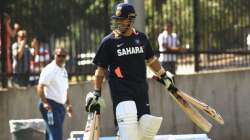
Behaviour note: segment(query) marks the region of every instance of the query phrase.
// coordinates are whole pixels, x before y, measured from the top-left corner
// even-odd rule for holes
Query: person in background
[[[72,106],[69,98],[68,91],[69,86],[68,81],[68,76],[67,72],[65,68],[65,64],[67,52],[62,48],[56,48],[55,51],[55,60],[54,60],[45,67],[42,71],[40,75],[39,82],[37,88],[37,93],[41,100],[39,104],[39,109],[47,125],[46,138],[46,140],[63,140],[63,124],[65,116],[65,110],[64,106],[66,103],[66,110],[70,118],[72,115]]]
[[[6,66],[8,77],[8,87],[12,87],[12,73],[13,75],[12,64],[13,60],[12,59],[12,53],[11,44],[12,40],[16,37],[17,33],[20,28],[20,25],[17,23],[14,24],[14,28],[12,30],[11,25],[11,20],[10,16],[6,13],[5,12],[6,24]]]
[[[177,62],[176,54],[165,54],[168,53],[177,53],[186,51],[186,49],[181,47],[180,41],[176,33],[173,32],[173,22],[170,20],[169,19],[164,27],[164,31],[163,32],[159,34],[158,38],[159,50],[161,52],[160,55],[159,60],[161,64],[165,69],[168,68],[171,73],[175,74],[176,70],[176,60]]]
[[[41,45],[39,40],[37,38],[33,38],[31,44],[30,52],[31,52],[30,69],[31,76],[30,76],[29,80],[31,85],[37,85],[38,83],[39,75],[38,75],[45,66],[49,63],[50,59],[50,57],[48,49]]]
[[[12,46],[13,67],[13,77],[14,85],[18,88],[24,88],[28,86],[29,77],[29,73],[30,55],[30,50],[28,44],[27,46],[26,36],[27,34],[25,30],[19,30],[17,34],[17,42],[15,42]]]

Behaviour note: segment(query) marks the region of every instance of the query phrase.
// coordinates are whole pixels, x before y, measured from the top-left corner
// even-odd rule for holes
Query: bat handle
[[[100,105],[98,104],[94,106],[93,107],[91,110],[92,113],[95,113],[96,111],[96,114],[100,114]]]
[[[172,84],[168,87],[168,89],[171,93],[175,93],[179,90],[174,86],[176,85]],[[156,76],[154,74],[152,78],[153,79],[157,81],[165,86],[165,84],[163,80]]]
[[[168,89],[171,93],[175,93],[179,90],[174,86],[176,85],[171,84]]]

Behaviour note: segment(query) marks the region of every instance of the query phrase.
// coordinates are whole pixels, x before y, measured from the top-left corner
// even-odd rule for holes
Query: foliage
[[[189,44],[193,48],[193,44],[194,32],[199,32],[200,42],[200,50],[219,49],[231,48],[244,47],[244,38],[247,32],[250,28],[250,13],[249,9],[250,5],[250,1],[242,0],[197,0],[199,7],[199,11],[194,12],[194,1],[190,0],[164,0],[160,1],[150,0],[145,1],[145,6],[147,14],[146,19],[146,31],[153,42],[153,46],[157,49],[157,36],[162,30],[162,28],[167,19],[172,19],[174,26],[174,30],[180,36],[183,45]],[[193,28],[194,26],[194,14],[197,14],[199,19],[199,31]]]
[[[43,40],[48,40],[52,35],[57,38],[58,37],[63,37],[67,33],[72,32],[75,36],[79,37],[80,26],[88,25],[87,29],[88,28],[94,28],[100,30],[106,29],[107,23],[102,23],[102,22],[107,22],[108,14],[105,8],[105,2],[108,3],[108,0],[102,1],[104,0],[10,0],[6,3],[5,8],[10,14],[12,18],[15,21],[21,24],[22,27],[27,30],[30,36],[38,36]],[[108,5],[108,10],[110,10],[110,6]],[[103,21],[101,22],[96,22],[98,21]]]
[[[200,49],[202,50],[215,49],[229,47],[231,48],[239,46],[244,46],[244,37],[250,27],[250,16],[249,12],[250,2],[247,0],[195,0],[199,2],[199,11],[195,13],[194,10],[194,0],[145,0],[146,22],[146,31],[155,49],[158,47],[157,41],[157,37],[167,19],[172,18],[174,25],[174,29],[180,37],[183,45],[189,45],[193,48],[194,31],[200,33]],[[13,20],[21,24],[22,27],[27,30],[29,36],[32,37],[36,36],[43,40],[48,41],[52,37],[61,40],[68,42],[65,44],[76,46],[77,51],[91,51],[96,48],[102,37],[110,31],[109,26],[109,18],[112,10],[112,6],[117,2],[121,2],[123,0],[6,0],[4,8],[10,14]],[[194,15],[198,15],[199,19],[199,25],[200,29],[198,32],[194,27]]]

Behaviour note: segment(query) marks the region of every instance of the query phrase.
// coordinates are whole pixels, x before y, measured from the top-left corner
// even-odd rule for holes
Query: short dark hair
[[[173,21],[170,19],[169,18],[166,22],[166,26],[167,25],[173,26]]]

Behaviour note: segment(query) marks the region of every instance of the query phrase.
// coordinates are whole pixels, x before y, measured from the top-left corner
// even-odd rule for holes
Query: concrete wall
[[[214,107],[217,111],[221,113],[225,121],[225,125],[221,126],[215,123],[210,119],[209,119],[214,126],[212,130],[208,135],[213,139],[218,140],[245,140],[250,139],[250,132],[249,134],[250,126],[250,109],[249,105],[250,97],[250,69],[245,70],[222,72],[209,73],[177,76],[176,79],[177,86],[184,91],[196,97]],[[172,134],[195,133],[202,133],[202,131],[191,123],[191,122],[171,99],[162,86],[155,81],[149,80],[149,90],[151,109],[152,114],[159,116],[163,116],[164,120],[159,133],[162,134]],[[37,108],[37,103],[38,99],[34,88],[29,89],[24,91],[11,89],[7,92],[0,92],[0,111],[1,109],[0,118],[0,140],[6,140],[10,139],[9,127],[8,122],[11,119],[20,119],[41,118]],[[74,118],[70,119],[66,117],[64,134],[65,138],[69,136],[69,132],[73,130],[83,130],[86,120],[87,115],[84,111],[84,98],[87,92],[91,90],[91,82],[84,82],[86,83],[70,86],[70,91],[69,91],[75,111]],[[114,131],[111,100],[108,91],[108,86],[105,82],[104,87],[103,94],[107,104],[107,108],[104,109],[102,115],[102,126],[101,131],[102,135],[113,135]]]

